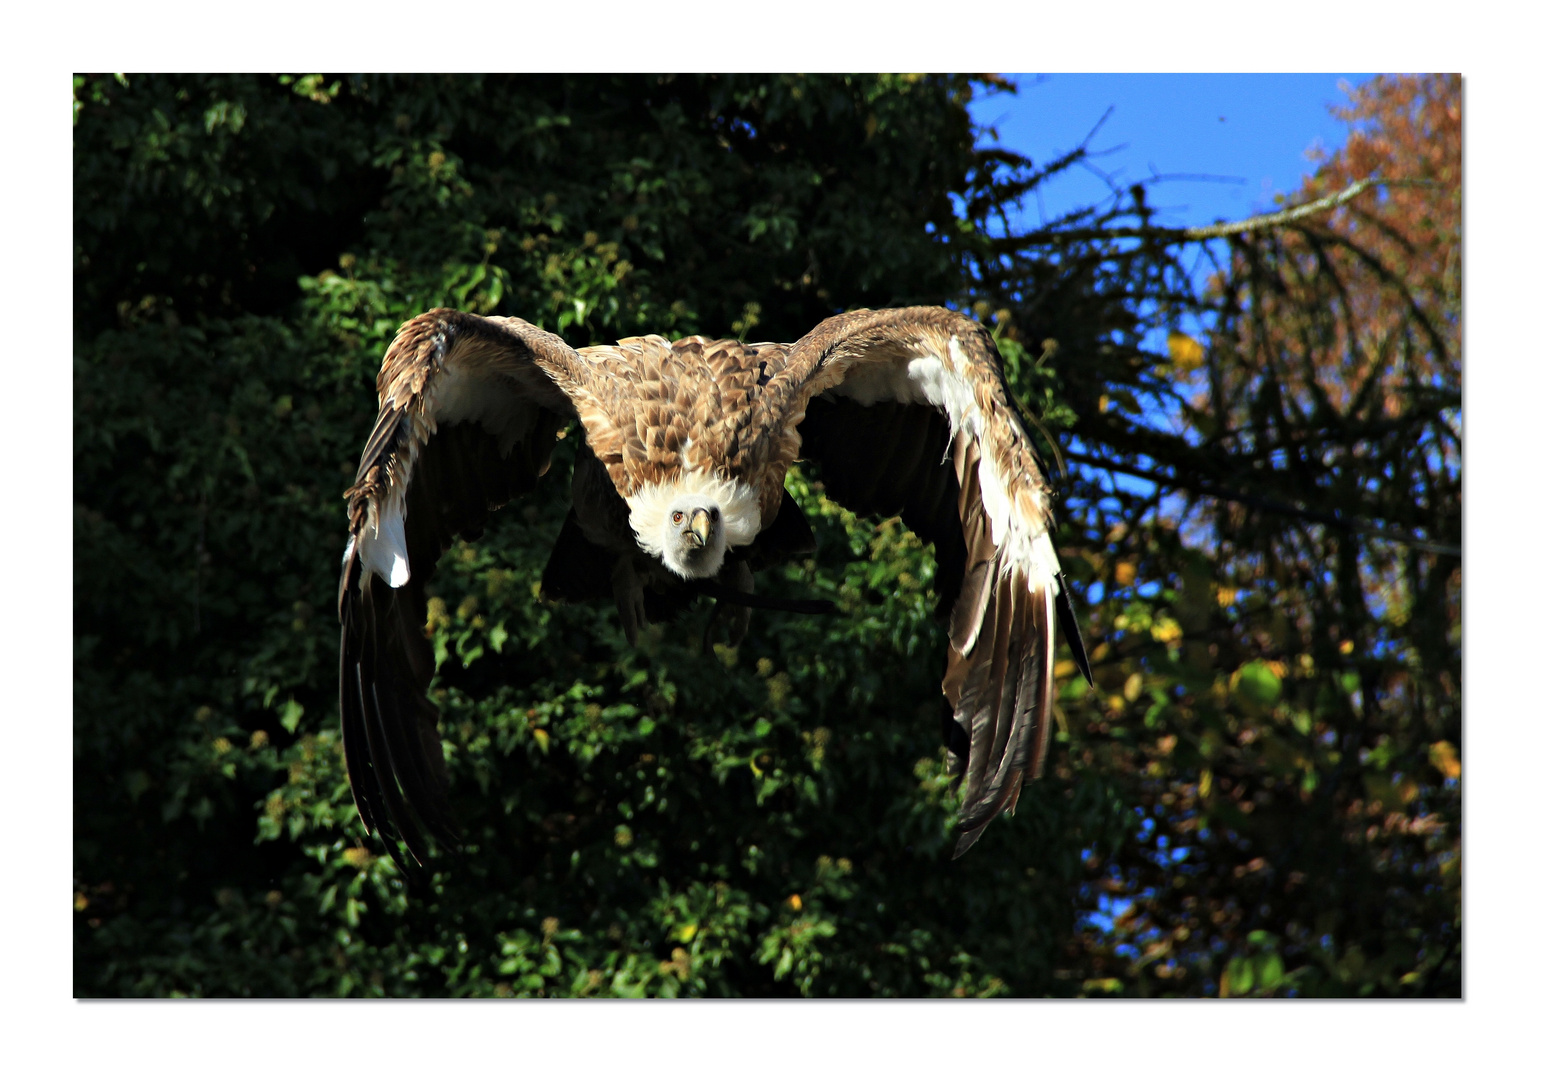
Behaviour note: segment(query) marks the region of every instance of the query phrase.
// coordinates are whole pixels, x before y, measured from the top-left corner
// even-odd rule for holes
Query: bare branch
[[[1269,229],[1301,220],[1345,204],[1370,188],[1400,186],[1429,186],[1425,180],[1382,180],[1369,177],[1352,184],[1338,193],[1289,209],[1253,217],[1241,221],[1201,227],[1176,228],[1157,226],[1090,228],[1063,230],[1046,229],[1007,239],[1000,245],[1005,251],[1052,242],[1144,238],[1183,242],[1201,241],[1238,235],[1245,232]]]
[[[1248,231],[1271,228],[1305,218],[1346,203],[1369,188],[1381,185],[1382,181],[1369,177],[1352,184],[1339,193],[1296,207],[1274,213],[1256,216],[1242,221],[1184,230],[1185,238],[1191,240],[1202,240],[1225,237]]]

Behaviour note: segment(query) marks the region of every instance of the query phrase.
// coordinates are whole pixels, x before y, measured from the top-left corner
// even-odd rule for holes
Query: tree
[[[1089,855],[1105,871],[1103,909],[1078,945],[1096,971],[1144,993],[1452,994],[1459,992],[1460,828],[1460,86],[1456,77],[1380,78],[1357,90],[1342,115],[1356,126],[1346,148],[1325,160],[1293,202],[1311,204],[1369,178],[1384,183],[1328,213],[1229,236],[1208,294],[1189,302],[1171,261],[1175,243],[1206,232],[1107,227],[1096,254],[1117,278],[1158,281],[1131,332],[1094,369],[1064,364],[1065,398],[1079,414],[1070,461],[1109,472],[1070,477],[1087,561],[1068,575],[1103,592],[1092,619],[1100,690],[1066,713],[1084,762],[1112,779],[1141,821],[1134,843],[1098,845]],[[1209,322],[1207,348],[1175,329],[1186,312]],[[1166,335],[1167,356],[1140,347]]]
[[[273,77],[81,77],[76,86],[76,990],[81,995],[894,994],[1451,991],[1456,900],[1436,866],[1456,844],[1456,704],[1436,700],[1456,668],[1454,527],[1437,512],[1458,474],[1423,394],[1456,390],[1455,328],[1440,377],[1410,350],[1439,311],[1422,271],[1363,238],[1408,227],[1379,208],[1381,227],[1343,216],[1232,244],[1211,297],[1194,297],[1181,266],[1184,238],[1106,239],[1109,230],[1152,228],[1139,191],[1109,214],[1075,216],[1050,240],[998,235],[994,214],[1058,171],[978,146],[964,106],[994,81],[933,77]],[[334,582],[346,487],[373,413],[372,376],[399,322],[436,304],[523,316],[581,345],[642,332],[790,340],[840,308],[943,302],[970,307],[996,329],[1019,396],[1071,460],[1061,541],[1071,578],[1087,586],[1098,687],[1063,684],[1053,768],[963,861],[948,861],[954,811],[939,730],[941,657],[927,550],[897,522],[858,522],[825,500],[812,470],[789,482],[820,542],[820,562],[786,568],[771,588],[835,601],[834,618],[758,612],[742,647],[700,655],[701,610],[628,649],[609,614],[541,603],[532,590],[566,504],[564,443],[547,483],[441,561],[429,616],[452,785],[469,844],[418,900],[357,825],[336,740]],[[1377,371],[1385,436],[1350,401],[1300,417],[1289,405],[1328,378],[1333,325],[1366,350],[1352,302],[1315,316],[1299,275],[1319,245],[1350,293],[1373,256],[1391,285],[1382,324],[1404,351]],[[1143,349],[1149,331],[1199,313],[1213,318],[1203,365]],[[1428,487],[1401,501],[1381,477],[1418,447],[1434,463]],[[1258,319],[1298,342],[1286,378],[1263,366]],[[1392,104],[1365,119],[1403,166]],[[1166,436],[1141,403],[1191,418],[1182,436]],[[1328,953],[1291,928],[1336,919]],[[1109,465],[1157,477],[1153,491],[1110,480]],[[1408,615],[1365,597],[1398,582]],[[1308,468],[1264,468],[1284,446]],[[1294,856],[1278,832],[1306,820]],[[1390,188],[1429,203],[1447,189]],[[1414,549],[1366,531],[1419,534]],[[1216,935],[1182,932],[1203,914]]]

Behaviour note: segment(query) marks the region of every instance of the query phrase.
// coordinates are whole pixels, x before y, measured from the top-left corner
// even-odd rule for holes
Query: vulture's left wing
[[[943,688],[956,724],[949,747],[966,760],[964,800],[956,857],[968,849],[994,817],[1015,806],[1023,781],[1039,776],[1044,764],[1051,721],[1053,653],[1058,618],[1064,624],[1079,664],[1088,672],[1051,539],[1051,493],[1007,388],[996,344],[982,326],[957,312],[932,307],[852,312],[829,319],[790,348],[786,363],[766,384],[763,406],[784,423],[798,423],[803,457],[816,462],[828,495],[859,514],[900,515],[907,526],[936,549],[940,611],[949,621],[949,650]]]
[[[340,584],[340,701],[345,759],[357,808],[366,827],[386,837],[391,855],[412,875],[389,838],[394,832],[419,864],[427,859],[427,836],[452,845],[458,841],[446,789],[437,710],[427,695],[435,660],[425,632],[427,599],[424,588],[442,552],[458,537],[479,535],[490,511],[532,487],[547,468],[558,431],[576,414],[569,395],[583,363],[564,341],[519,319],[485,317],[439,308],[404,323],[387,352],[377,382],[380,409],[348,498],[349,531]]]

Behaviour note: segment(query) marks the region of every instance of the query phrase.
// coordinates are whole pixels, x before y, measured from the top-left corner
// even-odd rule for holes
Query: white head
[[[753,489],[740,481],[688,472],[662,484],[648,484],[628,498],[631,525],[641,548],[661,559],[670,570],[685,578],[711,578],[721,570],[727,549],[751,544],[760,529],[759,501]]]
[[[684,496],[672,501],[664,517],[664,527],[661,539],[662,558],[668,568],[685,578],[710,578],[716,575],[723,565],[727,548],[727,531],[723,525],[721,508],[715,503],[691,496]]]

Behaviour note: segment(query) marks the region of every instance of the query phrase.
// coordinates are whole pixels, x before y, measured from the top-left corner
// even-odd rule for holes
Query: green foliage
[[[522,314],[583,343],[641,331],[794,337],[837,307],[946,300],[960,291],[950,195],[968,191],[975,170],[965,82],[933,79],[132,79],[77,83],[77,990],[83,994],[693,995],[1055,993],[1051,947],[1074,921],[1077,832],[1098,830],[1109,811],[1098,791],[1033,790],[1016,821],[996,827],[994,856],[949,863],[955,797],[944,779],[939,734],[941,651],[927,552],[896,522],[855,522],[797,474],[789,485],[816,526],[822,554],[764,587],[834,600],[831,619],[763,614],[739,649],[702,653],[703,609],[627,648],[609,612],[541,604],[534,588],[566,503],[567,443],[544,487],[442,561],[430,613],[447,759],[468,842],[465,859],[440,863],[429,899],[408,901],[395,867],[359,832],[336,736],[334,596],[343,489],[373,414],[372,371],[399,322],[435,304]]]
[[[762,575],[762,591],[832,600],[833,617],[757,612],[741,647],[702,652],[705,606],[627,646],[610,610],[541,603],[535,586],[566,507],[571,434],[543,484],[441,560],[429,610],[443,742],[467,852],[436,862],[429,896],[409,898],[393,863],[358,827],[337,739],[335,614],[343,500],[375,410],[373,377],[400,322],[436,304],[525,317],[581,345],[641,332],[791,340],[837,309],[925,302],[967,307],[996,332],[1016,393],[1042,425],[1046,459],[1070,427],[1089,449],[1196,469],[1213,461],[1142,427],[1151,401],[1177,402],[1174,364],[1139,344],[1180,307],[1171,252],[1067,244],[1033,259],[986,235],[990,216],[1056,170],[977,148],[965,107],[982,83],[937,77],[172,77],[77,78],[75,140],[75,984],[77,995],[370,996],[1004,995],[1429,992],[1457,911],[1458,733],[1444,722],[1364,723],[1378,668],[1285,620],[1308,593],[1280,569],[1244,578],[1243,563],[1094,468],[1068,474],[1060,538],[1068,578],[1098,598],[1085,615],[1097,686],[1062,677],[1050,769],[962,861],[950,861],[956,809],[940,738],[942,648],[930,552],[896,521],[859,521],[824,498],[817,474],[793,472],[788,485],[816,531],[818,558]],[[1399,668],[1407,701],[1451,675],[1437,646],[1457,631],[1419,597],[1392,612],[1421,634],[1423,667]],[[1371,807],[1401,807],[1400,842],[1429,844],[1424,864],[1366,834]],[[1224,432],[1219,406],[1182,402]]]

